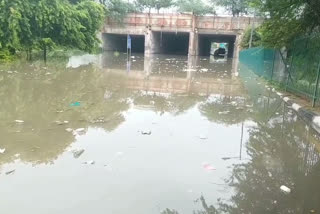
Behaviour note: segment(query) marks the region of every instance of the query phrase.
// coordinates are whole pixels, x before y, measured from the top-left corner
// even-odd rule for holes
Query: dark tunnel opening
[[[234,46],[236,38],[236,36],[234,35],[220,35],[204,34],[200,34],[199,37],[199,55],[204,56],[208,56],[213,55],[211,45],[212,47],[212,43],[227,43],[226,47],[227,57],[229,58],[233,58],[234,50]]]
[[[183,55],[188,55],[189,45],[189,33],[185,33],[165,32],[154,32],[154,40],[155,52],[161,54]]]
[[[104,47],[103,49],[107,51],[112,51],[127,52],[127,35],[119,34],[104,34],[103,37],[104,43]],[[130,35],[131,39],[131,45],[132,50],[130,50],[134,53],[144,53],[145,45],[145,36],[143,35]]]

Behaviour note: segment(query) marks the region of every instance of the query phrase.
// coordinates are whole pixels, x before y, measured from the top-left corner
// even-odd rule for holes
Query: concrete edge
[[[320,115],[316,113],[306,109],[300,105],[294,102],[288,97],[279,92],[277,92],[273,87],[272,91],[276,93],[283,101],[295,111],[298,115],[319,134],[320,134]]]

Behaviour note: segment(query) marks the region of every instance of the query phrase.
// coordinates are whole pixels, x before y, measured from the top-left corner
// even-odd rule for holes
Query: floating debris
[[[79,128],[75,130],[74,129],[74,134],[83,134],[85,132],[85,128]]]
[[[283,99],[286,103],[287,102],[290,100],[288,97],[284,97]]]
[[[1,149],[0,147],[0,154],[2,154],[7,150],[5,148]]]
[[[62,125],[67,124],[70,122],[68,121],[56,121],[54,122],[58,125]]]
[[[295,103],[291,105],[293,106],[292,107],[295,111],[299,111],[300,108],[303,108],[301,106]]]
[[[7,175],[9,175],[14,173],[15,171],[16,170],[11,170],[4,173]]]
[[[82,104],[79,102],[74,102],[69,105],[72,107],[78,107]]]
[[[85,150],[83,149],[76,149],[72,151],[74,158],[78,158],[83,154]]]
[[[319,126],[320,126],[320,116],[315,116],[313,119],[313,123],[314,123]]]
[[[205,163],[202,163],[203,168],[209,171],[217,170],[215,168],[208,163],[207,162],[203,162]]]
[[[199,137],[201,140],[205,140],[209,138],[205,135],[203,134],[200,134]]]
[[[24,121],[22,120],[15,120],[16,123],[24,123]]]
[[[73,132],[73,129],[72,128],[71,128],[64,129],[68,132]]]
[[[209,70],[205,68],[204,68],[200,70],[203,72],[207,72]]]
[[[20,154],[18,153],[14,155],[16,158],[20,157]]]
[[[224,112],[219,112],[219,115],[227,114],[231,112],[229,111],[222,111]]]
[[[283,184],[280,188],[280,189],[283,193],[288,194],[291,192],[291,189],[288,187],[284,185]]]
[[[152,131],[151,133],[151,130],[145,130],[141,131],[141,134],[144,135],[151,135]]]
[[[89,161],[83,162],[83,164],[92,165],[96,164],[95,163],[95,161],[91,160]]]
[[[222,160],[229,160],[233,158],[230,157],[223,157]]]
[[[106,91],[104,95],[104,99],[110,99],[111,98],[113,93],[109,91]]]

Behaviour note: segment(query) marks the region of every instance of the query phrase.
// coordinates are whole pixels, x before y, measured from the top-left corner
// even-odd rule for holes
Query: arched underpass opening
[[[228,58],[233,58],[234,52],[234,45],[236,40],[236,36],[234,35],[221,35],[203,34],[199,34],[199,55],[204,56],[208,56],[213,55],[218,52],[222,55],[224,51]]]
[[[103,49],[106,51],[113,51],[126,52],[127,50],[127,35],[123,34],[103,34]],[[144,53],[145,41],[145,36],[143,35],[130,35],[132,41],[131,42],[132,47],[131,45],[132,51],[134,53]]]
[[[189,45],[189,33],[179,32],[178,33],[172,32],[153,32],[153,39],[154,53],[161,54],[185,55],[188,55]]]

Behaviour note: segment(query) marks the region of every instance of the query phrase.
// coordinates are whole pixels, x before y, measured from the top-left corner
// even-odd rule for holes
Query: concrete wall
[[[145,35],[145,54],[164,53],[169,50],[165,48],[171,47],[170,42],[173,37],[168,36],[166,41],[160,40],[161,33],[159,32],[167,33],[171,32],[176,34],[183,33],[189,33],[189,40],[188,55],[197,55],[202,54],[199,45],[201,42],[201,35],[220,35],[217,37],[225,38],[230,44],[230,52],[234,53],[233,56],[237,55],[239,39],[244,30],[250,26],[254,22],[257,27],[262,21],[262,19],[243,17],[223,17],[211,16],[199,17],[188,14],[129,14],[124,19],[122,24],[120,25],[116,22],[110,19],[106,19],[102,32],[111,35],[128,35],[126,34],[135,35]],[[114,39],[109,36],[107,40],[111,41],[112,45],[108,44],[104,45],[104,50],[113,50],[115,46],[120,45],[119,40]],[[237,39],[232,41],[230,40],[230,35]],[[106,43],[106,38],[102,40]],[[231,53],[229,57],[233,57]]]

